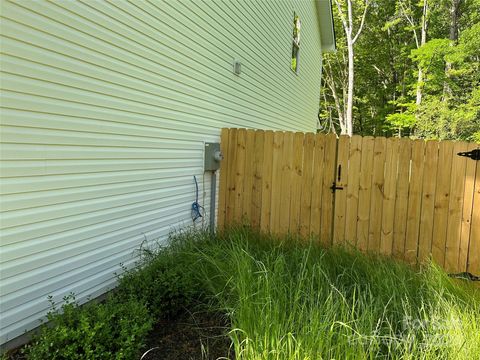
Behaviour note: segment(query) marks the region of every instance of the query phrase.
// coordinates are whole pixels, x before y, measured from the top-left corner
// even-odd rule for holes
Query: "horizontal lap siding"
[[[120,263],[131,264],[133,251],[146,239],[163,241],[173,228],[190,224],[190,205],[194,197],[193,174],[200,180],[200,199],[208,212],[210,175],[203,176],[203,141],[219,141],[221,127],[236,127],[312,131],[315,127],[320,81],[321,57],[315,3],[302,1],[274,2],[257,1],[241,2],[215,0],[200,2],[179,1],[153,2],[60,2],[52,3],[25,1],[1,3],[2,78],[1,123],[1,181],[2,219],[0,306],[2,310],[0,344],[36,326],[48,308],[47,296],[52,294],[56,302],[71,291],[82,301],[89,295],[98,295],[115,285],[114,272],[120,270]],[[298,76],[290,70],[291,39],[294,10],[302,19],[301,48]],[[240,77],[232,73],[233,58],[243,62]]]

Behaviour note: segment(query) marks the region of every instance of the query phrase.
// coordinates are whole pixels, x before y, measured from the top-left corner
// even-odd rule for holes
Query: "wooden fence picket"
[[[362,141],[362,152],[360,177],[359,192],[358,217],[357,224],[357,234],[356,245],[359,250],[363,251],[367,251],[368,247],[368,238],[370,214],[371,191],[373,167],[374,145],[374,138],[370,136],[365,136]]]
[[[254,159],[255,154],[253,150],[255,147],[255,131],[251,129],[247,129],[245,136],[245,154],[244,177],[244,183],[241,201],[242,201],[242,206],[241,219],[245,219],[249,221],[251,218],[252,201],[253,191],[254,171],[255,169],[253,165]]]
[[[472,221],[471,227],[470,240],[468,260],[468,266],[467,271],[473,274],[480,275],[480,167],[477,162],[476,168],[475,183],[475,188],[471,221]]]
[[[450,195],[450,184],[452,176],[451,170],[452,168],[453,146],[453,142],[444,141],[439,143],[439,157],[437,175],[437,181],[435,199],[433,226],[432,253],[432,257],[434,261],[442,266],[445,264],[445,253],[448,218],[449,199]]]
[[[300,229],[301,196],[302,191],[303,167],[304,134],[298,132],[294,134],[293,147],[293,158],[291,180],[290,212],[290,216],[289,231],[292,233],[299,233]]]
[[[393,256],[399,258],[403,258],[405,253],[406,229],[407,220],[409,181],[410,175],[411,143],[410,139],[403,138],[399,142],[399,151],[396,194],[395,207],[395,216],[393,232]]]
[[[345,240],[348,245],[354,246],[356,243],[356,233],[357,227],[356,227],[358,208],[358,202],[360,179],[359,175],[361,170],[362,142],[362,137],[358,135],[353,135],[350,142],[348,165],[347,175],[346,196],[345,231]]]
[[[294,151],[293,147],[294,139],[294,132],[286,132],[284,135],[284,144],[282,158],[281,172],[280,176],[281,184],[280,197],[279,220],[277,229],[278,233],[283,234],[288,233],[289,229],[290,218],[291,208],[290,210],[293,170],[292,172],[293,165]]]
[[[256,229],[260,229],[261,218],[262,198],[262,182],[264,174],[263,172],[264,170],[263,166],[264,164],[264,150],[265,132],[260,130],[255,132],[253,163],[253,177],[252,186],[251,209],[251,225]]]
[[[234,202],[233,221],[236,223],[240,223],[242,220],[242,212],[243,202],[242,200],[244,188],[245,170],[246,144],[246,129],[239,129],[237,133],[237,141],[235,151],[235,167],[233,183],[234,183]]]
[[[393,251],[393,238],[395,214],[396,185],[398,166],[398,154],[399,138],[388,138],[386,144],[385,169],[385,176],[383,194],[382,217],[382,221],[380,243],[380,253],[386,255],[391,255]]]
[[[459,271],[463,271],[462,269],[468,269],[468,257],[471,233],[473,204],[475,191],[475,181],[477,165],[478,162],[467,160],[465,174],[464,197],[462,212],[460,243],[458,266]],[[467,147],[467,151],[471,151],[477,148],[477,144],[470,143]],[[477,206],[478,208],[480,205],[477,201]],[[478,222],[476,226],[480,226]]]
[[[373,162],[371,200],[368,236],[368,243],[367,247],[368,251],[378,253],[380,250],[381,236],[382,214],[384,194],[385,171],[386,149],[386,138],[382,137],[377,137],[374,141],[374,149]]]
[[[323,188],[323,182],[325,147],[326,136],[321,134],[316,134],[315,140],[313,173],[311,195],[311,205],[310,228],[310,233],[314,236],[320,237],[321,211]]]
[[[314,165],[315,134],[307,133],[304,139],[304,152],[302,169],[301,198],[300,223],[300,228],[299,232],[302,237],[306,237],[310,236],[310,224],[312,209],[312,196]]]
[[[228,173],[227,171],[229,158],[228,155],[222,162],[222,171],[220,171],[219,184],[219,191],[217,219],[217,223],[218,229],[223,230],[225,225],[226,213],[226,202],[228,183],[227,184]],[[229,150],[229,130],[224,128],[221,132],[221,141],[220,145],[222,154],[227,154]]]
[[[323,184],[321,208],[320,223],[320,241],[325,244],[332,244],[333,218],[334,203],[333,205],[334,196],[331,187],[335,180],[336,164],[337,139],[334,134],[328,134],[325,138],[325,145],[323,177]]]
[[[408,205],[406,227],[405,254],[405,260],[410,263],[416,263],[417,261],[419,242],[420,214],[421,215],[422,188],[424,172],[425,154],[425,142],[422,140],[417,140],[412,143],[411,158],[410,184],[408,198]]]
[[[423,179],[422,192],[422,198],[420,222],[418,256],[418,260],[421,264],[431,256],[433,233],[433,216],[435,203],[436,181],[438,158],[438,141],[430,141],[426,143],[425,158],[429,161],[425,161],[424,170],[425,175]]]
[[[261,231],[266,232],[270,231],[271,212],[272,190],[273,166],[274,135],[274,131],[266,131],[264,137],[263,169],[262,176],[262,190],[260,226]]]
[[[283,161],[284,135],[284,132],[274,132],[273,154],[272,167],[271,195],[270,226],[270,232],[274,233],[278,233],[280,225],[281,200],[282,194],[281,181]]]
[[[458,142],[454,144],[451,172],[453,174],[457,174],[457,176],[452,176],[451,177],[449,203],[448,208],[445,254],[445,269],[450,272],[458,272],[460,271],[458,267],[461,236],[461,221],[463,206],[465,180],[464,176],[458,176],[460,174],[465,174],[467,161],[468,158],[456,156],[457,152],[464,152],[467,150],[468,144],[464,142]]]
[[[335,192],[334,209],[334,215],[333,244],[343,244],[345,241],[346,213],[347,191],[346,192],[348,175],[348,163],[350,144],[350,136],[341,135],[338,140],[337,157],[337,163],[335,176],[334,180],[337,186],[343,188],[343,191]]]
[[[227,186],[226,203],[226,207],[225,224],[231,224],[234,222],[235,200],[235,177],[237,146],[237,129],[231,129],[229,134],[228,147],[228,151],[226,154],[227,159],[225,163],[226,165],[227,178],[226,182]]]

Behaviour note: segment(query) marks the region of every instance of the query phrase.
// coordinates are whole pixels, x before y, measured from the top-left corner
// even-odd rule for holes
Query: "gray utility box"
[[[215,171],[219,169],[220,167],[220,163],[223,158],[223,155],[220,150],[220,143],[216,143],[206,142],[205,145],[204,171]]]

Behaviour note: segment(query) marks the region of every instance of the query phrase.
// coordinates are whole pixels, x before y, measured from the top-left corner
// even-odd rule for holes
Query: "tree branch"
[[[361,21],[360,26],[357,32],[352,41],[353,45],[356,42],[363,29],[367,12],[369,5],[369,4],[368,0],[365,0],[365,6]]]
[[[337,93],[334,78],[333,70],[331,67],[331,63],[327,62],[325,70],[325,80],[326,84],[330,90],[331,94],[333,98],[338,117],[340,126],[343,132],[346,128],[344,113],[344,109],[342,112],[342,104]]]
[[[343,26],[346,32],[348,29],[348,27],[345,16],[341,7],[341,5],[338,0],[335,0],[335,4],[337,5],[338,10],[340,19],[341,19]]]
[[[399,1],[399,5],[400,5],[402,9],[402,13],[405,19],[409,22],[412,27],[412,30],[414,38],[416,45],[417,48],[421,47],[420,46],[416,29],[415,29],[418,25],[414,23],[413,19],[410,17],[409,16],[404,6],[403,1]]]

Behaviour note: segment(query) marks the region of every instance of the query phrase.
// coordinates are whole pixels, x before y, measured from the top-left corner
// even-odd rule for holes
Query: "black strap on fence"
[[[450,274],[449,273],[449,277],[465,280],[474,281],[480,281],[480,276],[477,276],[472,274],[468,272],[460,272],[462,273]]]
[[[480,148],[476,149],[475,149],[468,152],[461,152],[457,153],[458,156],[462,156],[471,158],[472,159],[477,161],[480,160]]]

